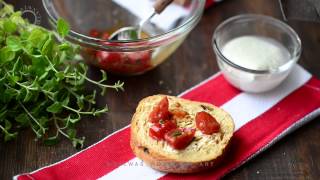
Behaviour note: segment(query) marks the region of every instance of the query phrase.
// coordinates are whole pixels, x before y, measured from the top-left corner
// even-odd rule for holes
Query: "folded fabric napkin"
[[[151,169],[139,159],[134,156],[129,145],[130,127],[128,126],[108,136],[99,142],[66,159],[49,166],[44,167],[35,171],[15,176],[14,179],[24,180],[25,179],[71,179],[75,180],[80,179],[147,179],[196,179],[203,178],[218,179],[246,162],[272,145],[286,135],[309,121],[316,116],[320,114],[320,81],[313,77],[308,72],[297,64],[287,79],[278,87],[272,91],[261,94],[251,94],[240,91],[229,85],[221,73],[216,74],[192,88],[181,94],[180,97],[193,100],[211,103],[224,109],[231,114],[235,122],[236,128],[234,136],[231,142],[230,149],[223,163],[219,167],[201,173],[184,175],[174,174],[168,174]]]

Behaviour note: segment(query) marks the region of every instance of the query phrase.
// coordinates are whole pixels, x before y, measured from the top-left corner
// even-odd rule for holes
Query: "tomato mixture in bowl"
[[[57,26],[57,19],[62,18],[69,22],[70,26],[70,32],[66,38],[74,43],[83,47],[83,54],[85,61],[109,72],[122,75],[136,75],[144,73],[156,67],[163,62],[177,49],[200,20],[205,6],[205,0],[191,0],[187,5],[181,5],[177,3],[170,4],[161,14],[156,16],[142,27],[142,31],[146,32],[149,36],[129,41],[121,40],[112,40],[108,39],[110,32],[114,32],[123,27],[137,26],[142,19],[150,14],[153,9],[152,4],[147,0],[138,0],[134,1],[130,0],[112,1],[90,0],[42,0],[44,6],[50,21],[53,26]],[[111,31],[104,32],[106,29]],[[98,31],[92,30],[97,29]]]
[[[112,52],[100,50],[89,49],[87,51],[91,56],[87,62],[91,64],[95,65],[107,71],[115,73],[126,74],[126,73],[133,74],[146,71],[152,67],[151,59],[152,57],[152,50],[148,50],[132,52]],[[90,37],[99,38],[104,40],[108,40],[111,33],[107,31],[105,32],[100,32],[96,29],[92,29],[89,33]],[[109,45],[106,41],[104,44]],[[147,36],[145,32],[143,36]]]

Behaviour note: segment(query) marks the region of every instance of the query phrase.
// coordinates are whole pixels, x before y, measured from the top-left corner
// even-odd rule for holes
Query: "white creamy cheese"
[[[221,50],[223,55],[228,59],[235,64],[248,69],[255,70],[269,70],[275,72],[278,68],[287,63],[291,59],[289,51],[281,44],[275,40],[270,38],[259,36],[255,36],[249,35],[247,36],[243,36],[232,39],[223,46]],[[223,63],[219,65],[222,71],[231,84],[240,89],[249,92],[263,92],[272,89],[281,83],[285,79],[289,72],[289,69],[275,73],[257,74],[248,72],[242,70],[228,65]]]
[[[290,54],[286,48],[281,44],[273,39],[259,36],[242,36],[237,38],[233,39],[225,44],[222,50],[223,55],[234,63],[238,65],[249,69],[258,70],[269,70],[276,69],[280,66],[286,63],[290,58]]]

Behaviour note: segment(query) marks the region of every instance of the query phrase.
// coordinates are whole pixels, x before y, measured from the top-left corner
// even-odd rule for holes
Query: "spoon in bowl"
[[[154,10],[151,15],[148,16],[144,19],[142,19],[137,27],[132,26],[126,27],[121,28],[110,35],[109,40],[134,40],[139,39],[141,38],[141,34],[142,28],[145,24],[157,14],[158,14],[162,13],[165,8],[174,1],[172,0],[157,0],[153,7]]]

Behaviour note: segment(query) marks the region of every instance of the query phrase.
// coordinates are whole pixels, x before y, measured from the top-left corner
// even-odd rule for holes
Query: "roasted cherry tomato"
[[[186,148],[192,141],[194,137],[195,133],[195,129],[185,128],[176,128],[166,133],[164,139],[165,137],[165,140],[172,148],[180,150]]]
[[[208,113],[203,111],[202,112],[198,112],[196,115],[196,127],[204,134],[210,135],[219,131],[220,127],[220,126],[216,119]]]
[[[149,116],[149,121],[153,123],[157,123],[161,120],[165,120],[170,119],[170,113],[168,107],[169,109],[169,103],[167,97],[164,97],[159,103],[157,106],[155,106]]]
[[[166,133],[173,129],[177,128],[177,127],[176,123],[171,120],[164,120],[166,121],[161,120],[157,123],[154,123],[150,129],[149,132],[150,137],[151,137],[156,140],[163,140],[164,138],[165,133]]]

